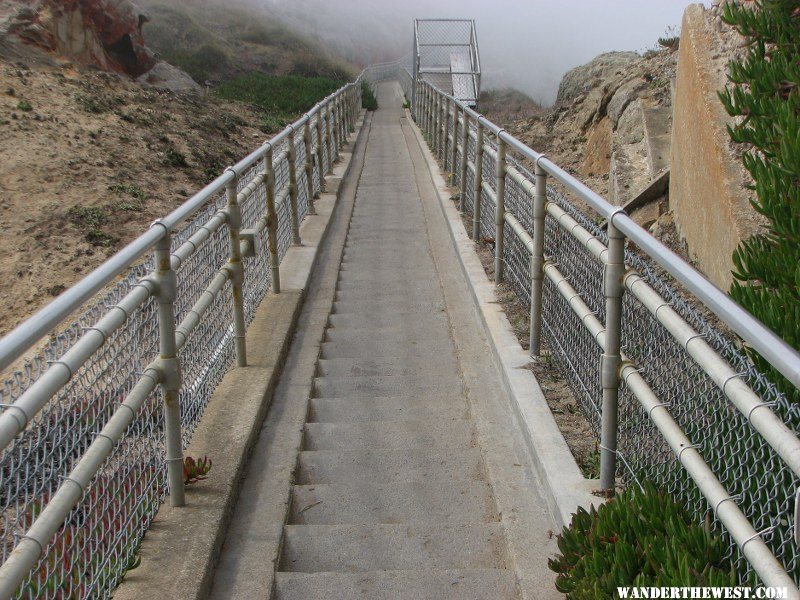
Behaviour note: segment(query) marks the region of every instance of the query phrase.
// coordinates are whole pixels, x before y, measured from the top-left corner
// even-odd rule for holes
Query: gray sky
[[[394,0],[250,0],[265,2],[281,13],[291,13],[293,22],[315,36],[343,40],[340,47],[354,59],[368,54],[370,60],[385,60],[408,52],[411,46],[413,18],[457,17],[476,19],[485,87],[511,86],[520,89],[547,105],[554,100],[559,81],[566,71],[589,60],[600,53],[613,50],[644,50],[653,46],[669,27],[679,27],[684,8],[691,3],[685,0]]]

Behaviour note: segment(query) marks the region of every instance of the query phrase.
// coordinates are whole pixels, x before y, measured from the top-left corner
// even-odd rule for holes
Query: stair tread
[[[318,376],[325,377],[345,376],[354,377],[389,377],[412,376],[421,380],[438,380],[442,378],[455,378],[460,380],[457,369],[457,363],[454,357],[439,357],[443,364],[439,364],[435,370],[428,368],[422,371],[420,367],[430,367],[428,359],[412,359],[406,362],[399,362],[395,359],[390,359],[377,357],[363,358],[342,358],[320,359],[317,368]]]
[[[415,421],[379,421],[348,423],[305,423],[305,450],[379,448],[440,447],[473,447],[475,442],[472,424],[467,420],[457,420]]]
[[[425,447],[427,448],[373,448],[358,450],[330,450],[304,451],[299,454],[298,484],[329,483],[356,481],[389,482],[389,481],[466,479],[479,480],[484,478],[480,449],[474,448]]]
[[[289,522],[293,524],[366,524],[393,523],[466,523],[499,521],[499,517],[489,484],[481,481],[451,480],[447,482],[405,481],[401,482],[354,482],[321,484],[317,483],[293,486]]]
[[[453,399],[462,397],[464,392],[463,384],[457,376],[444,377],[439,380],[417,380],[412,376],[394,375],[396,376],[323,376],[315,378],[313,384],[314,397],[323,398],[370,398],[396,396],[409,396],[416,395],[428,398],[449,398]],[[431,370],[429,365],[426,370]]]
[[[453,524],[437,524],[425,523],[420,525],[400,524],[353,525],[285,525],[284,550],[279,570],[298,572],[324,572],[328,571],[355,572],[376,570],[502,568],[507,566],[504,537],[500,523]]]
[[[367,571],[356,573],[304,573],[276,572],[275,589],[277,600],[340,600],[344,599],[383,600],[426,600],[434,598],[438,600],[511,600],[518,597],[515,577],[512,571],[501,569],[464,569],[430,570]]]
[[[432,419],[468,419],[469,410],[465,400],[457,396],[451,397],[438,395],[425,397],[391,396],[375,398],[368,397],[364,398],[353,397],[335,398],[314,398],[310,400],[308,422],[321,423],[339,423],[377,421],[416,421]]]

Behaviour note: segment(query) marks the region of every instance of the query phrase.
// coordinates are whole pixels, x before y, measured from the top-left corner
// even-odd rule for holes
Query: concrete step
[[[384,295],[378,296],[366,295],[361,297],[350,295],[341,298],[337,292],[333,307],[333,311],[337,314],[386,314],[401,313],[406,314],[413,318],[413,316],[442,312],[446,311],[444,301],[440,298],[428,298],[392,295]]]
[[[410,287],[418,286],[421,281],[430,281],[437,275],[432,265],[410,265],[404,269],[389,269],[378,263],[374,264],[360,265],[357,269],[349,268],[343,268],[339,274],[339,283],[346,283],[355,286],[365,283],[398,283]]]
[[[393,302],[394,306],[406,307],[410,310],[416,310],[422,313],[432,306],[444,307],[444,300],[439,290],[425,289],[418,290],[402,289],[390,289],[375,288],[371,289],[353,289],[337,290],[335,294],[335,301],[345,304],[350,303],[356,303],[372,306],[389,302]]]
[[[428,421],[381,421],[346,423],[305,423],[304,450],[354,450],[368,448],[475,447],[475,435],[471,422],[466,420]]]
[[[289,523],[317,525],[403,523],[484,523],[500,521],[489,484],[485,482],[465,480],[450,480],[445,486],[439,482],[417,481],[389,482],[361,482],[297,485],[293,487]]]
[[[324,376],[314,378],[312,393],[314,398],[324,398],[371,399],[402,396],[420,396],[424,399],[441,399],[454,400],[462,398],[464,394],[463,384],[458,377],[444,378],[437,381],[417,381],[412,378],[400,376],[361,376],[357,377],[345,376]],[[429,365],[428,372],[435,370],[435,366]]]
[[[452,600],[510,600],[518,598],[516,580],[512,571],[497,569],[378,571],[352,573],[277,573],[275,583],[275,600],[340,600],[344,599],[381,600],[419,600],[423,599]]]
[[[352,328],[363,328],[367,329],[382,328],[392,328],[403,329],[408,323],[431,324],[442,323],[450,326],[449,318],[444,311],[421,315],[401,311],[396,313],[383,311],[379,314],[360,314],[334,313],[329,316],[328,322],[330,327],[339,329]]]
[[[341,292],[352,291],[372,293],[378,291],[405,292],[421,292],[434,290],[441,294],[441,290],[437,287],[431,286],[428,281],[421,281],[420,279],[403,281],[396,279],[398,278],[390,273],[383,279],[375,279],[351,281],[347,276],[341,276],[337,284],[337,290]]]
[[[344,358],[324,359],[318,360],[317,371],[317,376],[361,377],[366,376],[373,376],[390,377],[395,376],[412,377],[421,382],[434,382],[453,377],[458,378],[458,372],[455,357],[441,357],[436,369],[431,369],[429,359],[421,358],[399,363],[396,359],[372,358]],[[334,329],[329,329],[329,333],[333,333]],[[377,336],[383,335],[378,331]]]
[[[478,568],[501,569],[506,568],[505,540],[499,523],[441,525],[427,523],[418,525],[379,524],[375,525],[285,525],[283,552],[279,570],[297,572],[357,572],[381,570],[402,570],[469,569]]]
[[[378,340],[394,341],[417,340],[433,337],[446,339],[450,338],[450,328],[448,323],[440,321],[436,322],[430,320],[416,321],[412,315],[408,315],[404,324],[391,327],[346,327],[328,328],[325,333],[324,341],[339,342],[370,338]]]
[[[321,345],[321,358],[326,358],[395,357],[401,362],[410,358],[424,356],[432,359],[443,354],[449,356],[453,354],[453,346],[449,339],[441,340],[435,340],[427,339],[411,341],[408,345],[402,345],[390,344],[383,340],[375,340],[366,339],[357,341],[325,342]]]
[[[453,479],[482,480],[484,475],[480,450],[476,448],[440,448],[401,448],[336,451],[302,451],[299,456],[297,480],[299,484],[322,483],[341,483],[357,481],[386,482],[423,480],[445,482]]]
[[[431,419],[465,419],[469,417],[469,411],[466,402],[459,396],[426,394],[422,396],[400,396],[376,398],[314,398],[309,401],[308,422],[344,423],[378,421],[417,421]]]

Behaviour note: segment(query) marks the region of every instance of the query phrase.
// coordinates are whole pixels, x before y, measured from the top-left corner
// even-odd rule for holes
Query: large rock
[[[559,86],[555,105],[561,105],[570,103],[576,98],[619,78],[624,78],[627,68],[631,63],[641,58],[636,52],[609,52],[598,56],[586,64],[573,68],[563,78]]]
[[[199,92],[201,88],[189,75],[180,69],[166,62],[160,61],[149,71],[136,79],[138,83],[150,85],[159,89],[163,89],[178,93],[185,92]]]
[[[84,64],[95,65],[107,70],[123,73],[136,77],[152,69],[156,62],[153,53],[145,46],[141,28],[148,18],[144,11],[128,0],[32,0],[10,17],[6,28],[25,42]],[[11,5],[9,0],[0,0]]]
[[[741,241],[760,231],[763,221],[750,204],[749,177],[742,167],[741,160],[731,147],[726,127],[735,123],[726,113],[716,93],[726,84],[724,65],[732,53],[721,52],[727,42],[732,49],[743,43],[719,38],[738,35],[728,28],[718,28],[719,16],[699,5],[690,5],[685,11],[682,24],[671,143],[671,175],[669,187],[669,205],[674,215],[678,232],[685,240],[691,257],[714,284],[724,290],[728,289],[732,281],[732,254]]]

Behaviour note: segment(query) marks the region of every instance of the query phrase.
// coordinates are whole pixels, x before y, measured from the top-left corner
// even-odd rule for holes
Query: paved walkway
[[[545,559],[556,550],[548,532],[552,522],[538,493],[507,404],[499,393],[499,379],[457,267],[421,153],[403,111],[398,86],[386,83],[379,91],[380,109],[374,114],[348,228],[346,197],[331,231],[331,240],[308,298],[286,370],[252,460],[215,579],[214,597],[250,597],[257,592],[282,599],[339,598],[482,598],[555,597]]]

